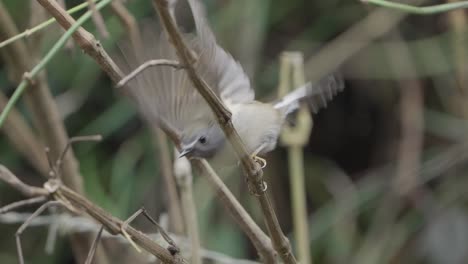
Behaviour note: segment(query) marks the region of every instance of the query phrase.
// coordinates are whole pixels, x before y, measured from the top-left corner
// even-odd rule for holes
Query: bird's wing
[[[185,70],[164,66],[156,66],[145,70],[128,83],[128,91],[135,100],[141,112],[152,122],[165,122],[180,133],[205,126],[209,123],[215,122],[214,116],[205,101],[193,86]],[[216,40],[207,23],[201,4],[194,0],[189,0],[193,18],[195,32],[183,33],[186,44],[197,54],[197,60],[194,65],[199,74],[222,100],[236,103],[254,100],[254,93],[251,88],[249,79],[238,62],[237,62],[217,44]],[[124,56],[127,69],[132,70],[148,60],[155,59],[161,59],[178,60],[176,52],[165,33],[158,29],[155,23],[144,26],[142,32],[142,45],[141,50],[136,50],[128,41],[119,45]]]
[[[211,88],[217,91],[222,100],[227,100],[233,103],[249,102],[254,100],[254,91],[251,87],[250,81],[239,62],[235,61],[231,55],[229,54],[218,45],[206,19],[203,8],[198,0],[188,0],[191,7],[196,27],[197,36],[192,46],[199,55],[199,65],[197,65],[197,69],[202,76],[206,78],[205,80],[218,86]]]
[[[341,75],[337,73],[327,76],[314,83],[308,83],[301,87],[300,87],[286,95],[282,98],[273,104],[275,108],[284,110],[285,114],[287,114],[295,110],[299,107],[299,102],[307,102],[309,106],[313,113],[317,113],[321,108],[325,108],[330,100],[331,101],[336,94],[344,89],[344,83],[343,79]]]

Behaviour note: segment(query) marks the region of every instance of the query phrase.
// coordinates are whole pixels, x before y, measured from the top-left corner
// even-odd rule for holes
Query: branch
[[[73,33],[73,38],[82,49],[97,62],[115,83],[119,81],[123,75],[121,71],[93,35],[81,27]],[[37,0],[57,21],[60,25],[68,31],[69,29],[81,26],[80,20],[84,19],[87,20],[91,15],[90,11],[86,12],[79,20],[75,21],[56,1],[46,0]],[[110,0],[103,0],[96,5],[96,9],[99,10],[112,1]]]
[[[102,38],[107,39],[109,38],[109,33],[105,25],[104,20],[102,16],[96,8],[96,6],[93,0],[86,0],[88,3],[88,7],[89,9],[92,13],[92,19],[99,33],[100,33]]]
[[[169,66],[178,69],[184,68],[183,67],[179,62],[171,60],[163,59],[153,59],[155,60],[150,60],[142,64],[126,76],[119,81],[115,87],[120,88],[124,86],[131,80],[141,73],[143,71],[151,67]]]
[[[29,197],[40,196],[47,196],[49,193],[45,190],[41,188],[34,187],[27,185],[21,181],[10,171],[4,166],[0,164],[0,179],[19,191],[24,195]]]
[[[195,201],[194,203],[193,186],[193,180],[192,169],[188,159],[184,157],[182,158],[177,158],[179,154],[176,148],[174,153],[176,157],[174,161],[173,170],[175,178],[180,190],[181,204],[183,209],[184,221],[187,232],[191,242],[191,259],[190,259],[193,264],[200,264],[202,263],[200,251],[200,238],[198,228],[199,230]]]
[[[31,220],[30,226],[41,227],[45,227],[49,226],[53,223],[57,223],[64,232],[65,233],[90,233],[100,228],[101,225],[88,217],[78,216],[73,216],[67,213],[62,213],[58,215],[51,215],[39,216],[32,221]],[[201,250],[203,259],[216,263],[243,264],[260,264],[259,262],[243,259],[235,259],[227,255],[215,251],[211,251],[203,248]],[[3,224],[17,225],[22,223],[32,215],[29,213],[8,212],[10,213],[0,214],[0,223]],[[176,242],[180,246],[182,251],[190,251],[190,243],[187,238],[176,234],[169,234]],[[121,243],[128,244],[128,240],[122,236],[115,236],[104,230],[102,237],[103,238],[116,240]],[[157,242],[163,242],[163,238],[160,233],[151,233],[147,235]]]
[[[207,178],[208,182],[212,185],[218,198],[223,204],[231,216],[237,223],[253,244],[264,263],[277,263],[276,259],[276,255],[270,239],[255,222],[249,214],[239,202],[205,159],[191,159],[191,164],[199,170],[200,170],[202,175]]]
[[[197,73],[192,63],[194,59],[193,53],[186,45],[170,13],[167,0],[153,0],[158,12],[160,20],[168,34],[178,54],[181,64],[186,66],[186,71],[195,88],[201,94],[208,104],[217,118],[217,121],[239,157],[244,171],[247,175],[251,189],[258,198],[263,212],[268,229],[270,233],[273,245],[285,263],[296,263],[296,259],[292,253],[288,239],[284,236],[269,198],[267,192],[266,184],[263,180],[263,172],[259,165],[251,158],[231,121],[231,114],[208,85]]]
[[[423,7],[419,7],[400,3],[383,0],[360,0],[365,3],[370,3],[375,5],[384,7],[404,12],[412,14],[423,15],[427,15],[434,14],[451,11],[453,10],[460,9],[468,8],[468,1],[464,1],[458,2],[448,3]]]
[[[13,108],[9,115],[5,121],[4,125],[1,129],[15,148],[42,176],[48,175],[49,169],[45,158],[43,149],[39,141],[26,121],[22,116],[20,112]],[[4,94],[0,92],[0,109],[3,109],[7,102],[7,99]]]
[[[55,22],[56,22],[55,18],[50,18],[52,19],[47,20],[32,28],[24,30],[21,34],[17,34],[1,42],[0,43],[0,49],[20,39],[25,38],[26,38],[39,31],[44,29]],[[86,2],[81,4],[80,4],[66,11],[70,14],[73,14],[87,7],[88,3]],[[96,2],[100,1],[101,0],[96,0]]]
[[[73,212],[86,213],[97,221],[104,225],[107,231],[114,235],[118,234],[123,235],[121,229],[124,224],[124,222],[108,213],[103,209],[95,205],[84,197],[63,185],[59,181],[51,179],[44,184],[44,188],[30,186],[22,182],[5,167],[0,164],[0,180],[2,180],[25,195],[31,197],[47,196],[53,201],[66,205],[67,208]],[[149,238],[147,235],[129,226],[125,230],[136,244],[165,263],[178,264],[188,263],[184,259],[177,254],[173,255],[169,250],[162,247]]]

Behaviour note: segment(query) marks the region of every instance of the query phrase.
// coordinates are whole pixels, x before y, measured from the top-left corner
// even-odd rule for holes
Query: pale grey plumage
[[[236,61],[218,45],[205,17],[202,7],[197,0],[188,0],[192,13],[195,32],[184,33],[185,40],[188,45],[197,55],[195,67],[200,75],[223,101],[232,112],[232,123],[245,143],[249,151],[253,152],[262,146],[260,153],[271,151],[275,147],[281,126],[287,114],[297,109],[298,103],[306,98],[310,101],[311,109],[315,112],[326,104],[343,87],[341,79],[327,77],[316,85],[307,85],[289,94],[275,104],[266,104],[254,101],[254,93],[248,77],[243,70],[240,64]],[[184,154],[190,153],[195,156],[208,157],[217,153],[225,144],[224,134],[218,125],[209,107],[193,85],[184,70],[179,70],[169,67],[153,67],[146,70],[128,84],[130,93],[137,103],[140,110],[149,121],[170,126],[181,138]],[[129,69],[133,69],[150,59],[164,59],[177,60],[177,55],[174,48],[164,33],[155,33],[156,29],[146,26],[143,31],[143,47],[141,52],[133,50],[127,45],[123,44],[121,48]]]

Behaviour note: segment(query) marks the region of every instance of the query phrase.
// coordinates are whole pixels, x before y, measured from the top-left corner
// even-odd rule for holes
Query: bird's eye
[[[207,140],[206,141],[206,137],[203,136],[199,138],[199,142],[202,144],[205,144]]]

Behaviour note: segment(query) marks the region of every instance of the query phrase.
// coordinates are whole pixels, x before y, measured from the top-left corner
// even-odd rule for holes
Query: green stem
[[[290,178],[293,212],[293,219],[294,223],[293,225],[298,257],[301,263],[312,263],[310,254],[310,247],[309,249],[310,242],[308,234],[309,232],[305,188],[303,150],[301,145],[291,145],[288,149],[288,156],[290,172]]]
[[[25,76],[21,82],[18,86],[0,115],[0,128],[1,128],[7,116],[18,100],[28,85],[28,84],[49,62],[56,54],[65,44],[66,42],[79,27],[91,17],[91,11],[88,11],[80,17],[62,36],[43,58],[29,73],[25,73]],[[100,10],[105,6],[113,0],[103,0],[96,5],[96,9]]]
[[[365,3],[369,3],[384,7],[401,11],[412,14],[424,15],[440,13],[449,11],[457,9],[468,8],[468,2],[466,1],[450,3],[443,4],[423,7],[418,7],[400,3],[391,2],[384,0],[360,0]]]
[[[0,42],[0,48],[2,48],[24,37],[28,37],[36,32],[41,30],[56,22],[56,18],[52,18],[30,29],[25,30],[25,31],[20,34],[18,34],[2,42]],[[72,14],[85,8],[88,6],[88,2],[85,2],[72,8],[68,10],[67,9],[67,13]],[[101,0],[95,0],[95,2],[99,2]]]

